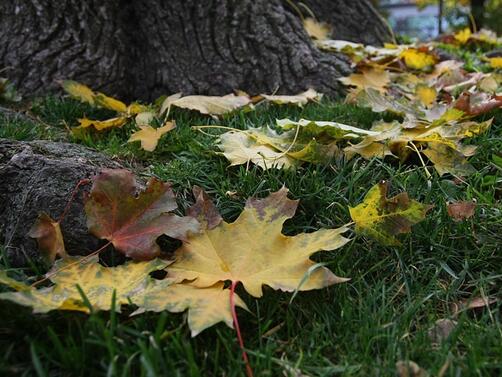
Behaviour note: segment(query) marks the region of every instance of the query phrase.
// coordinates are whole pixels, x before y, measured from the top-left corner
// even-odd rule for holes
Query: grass
[[[301,200],[297,215],[286,223],[284,231],[289,234],[342,225],[350,221],[348,207],[358,204],[371,186],[383,179],[391,181],[393,194],[405,190],[415,199],[435,206],[426,220],[413,228],[412,234],[402,237],[402,247],[387,248],[358,236],[340,250],[317,257],[339,276],[352,277],[349,282],[318,291],[301,292],[290,305],[291,295],[266,289],[264,299],[256,300],[244,295],[251,312],[239,311],[239,318],[256,376],[302,375],[317,376],[394,376],[397,360],[412,360],[435,376],[445,369],[443,376],[497,376],[502,374],[502,329],[501,325],[502,241],[501,191],[502,168],[498,158],[502,150],[502,115],[498,112],[491,131],[472,141],[481,146],[471,161],[478,171],[460,184],[448,176],[439,177],[435,173],[429,183],[423,167],[389,161],[354,159],[348,162],[334,160],[328,165],[305,165],[296,171],[274,170],[264,171],[255,167],[229,167],[225,159],[214,152],[215,137],[191,130],[192,125],[219,124],[239,128],[264,125],[283,117],[332,120],[367,128],[381,116],[368,110],[326,100],[303,108],[260,106],[252,113],[236,112],[218,122],[186,111],[176,110],[173,115],[179,127],[162,139],[154,153],[142,152],[137,145],[126,143],[131,130],[127,127],[100,135],[89,135],[79,142],[114,156],[143,164],[146,172],[172,182],[179,198],[180,208],[185,209],[192,203],[191,186],[200,185],[212,196],[225,219],[231,221],[238,216],[248,196],[262,196],[285,185],[290,189],[290,197]],[[186,315],[165,313],[128,317],[129,312],[81,314],[59,312],[33,316],[28,309],[3,301],[0,307],[0,371],[1,375],[44,376],[242,376],[244,370],[235,333],[223,325],[218,325],[191,339],[186,324]],[[102,117],[108,115],[71,100],[47,96],[33,104],[32,113],[37,122],[0,117],[0,136],[18,139],[55,138],[71,139],[66,130],[82,115]],[[479,209],[472,220],[456,223],[447,216],[447,201],[477,199]],[[437,320],[444,318],[456,319],[457,325],[451,335],[440,344],[433,344],[427,334]],[[499,298],[491,307],[455,312],[451,305],[480,296]],[[11,269],[10,274],[21,277],[31,272]],[[219,134],[218,130],[208,130],[208,134]]]

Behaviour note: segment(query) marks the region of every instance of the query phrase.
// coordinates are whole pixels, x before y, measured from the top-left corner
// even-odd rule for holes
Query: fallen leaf
[[[124,169],[105,169],[93,179],[93,184],[85,205],[85,211],[87,215],[87,223],[90,233],[101,239],[108,239],[117,250],[136,260],[151,259],[160,254],[160,249],[156,242],[157,237],[164,234],[174,238],[181,239],[186,238],[187,232],[197,232],[199,228],[197,221],[190,217],[179,217],[169,212],[177,208],[174,194],[169,185],[154,178],[150,178],[145,191],[140,191],[132,173]]]
[[[97,130],[100,131],[111,128],[119,128],[123,126],[127,121],[127,117],[117,117],[106,120],[102,121],[96,120],[92,120],[85,118],[78,119],[80,125],[75,129],[83,129],[87,128],[92,127]]]
[[[221,154],[225,156],[230,162],[232,166],[252,163],[264,169],[275,168],[289,168],[294,167],[297,163],[290,157],[286,154],[277,150],[270,146],[259,143],[252,137],[245,132],[233,131],[229,131],[220,136],[218,145],[218,149],[222,150]]]
[[[59,222],[54,221],[47,213],[44,212],[39,214],[38,218],[29,231],[28,236],[37,240],[39,250],[43,255],[46,260],[52,264],[58,255],[63,258],[67,256],[65,248],[62,234]]]
[[[402,99],[398,99],[387,96],[372,88],[369,88],[359,92],[355,98],[358,105],[365,107],[370,107],[375,112],[379,112],[390,111],[397,114],[404,115],[408,114],[417,118],[422,116],[423,112],[411,103]]]
[[[400,57],[403,59],[407,67],[412,69],[419,70],[426,70],[434,66],[436,62],[436,58],[432,55],[418,50],[413,48],[409,48],[401,53]]]
[[[470,218],[475,215],[475,210],[477,205],[475,201],[460,201],[458,202],[454,202],[447,205],[447,209],[448,215],[456,221],[461,221]]]
[[[473,297],[475,298],[470,298],[458,301],[451,304],[450,309],[455,316],[461,312],[467,310],[472,310],[481,309],[489,306],[498,302],[498,299],[495,297]]]
[[[431,142],[427,144],[427,148],[422,151],[423,154],[427,156],[434,165],[434,167],[440,176],[448,173],[458,176],[466,176],[472,174],[476,171],[473,166],[469,164],[464,155],[456,149],[442,143]]]
[[[58,260],[47,275],[53,284],[53,295],[77,302],[83,300],[77,286],[79,287],[94,310],[112,310],[112,299],[115,294],[115,311],[121,312],[121,305],[128,305],[131,298],[145,290],[151,278],[149,274],[154,271],[163,269],[170,263],[157,258],[149,261],[129,261],[124,264],[113,267],[106,267],[99,264],[99,257],[70,257]],[[84,307],[83,311],[88,312],[88,308]]]
[[[456,321],[448,319],[438,319],[435,323],[433,327],[429,329],[428,334],[429,338],[431,342],[437,344],[441,344],[445,340],[446,340],[457,325]]]
[[[64,80],[62,84],[63,89],[72,97],[81,101],[94,105],[95,103],[95,93],[88,87],[75,81],[69,80]]]
[[[200,288],[187,284],[174,284],[167,279],[157,280],[152,279],[149,286],[140,294],[134,296],[132,300],[134,304],[138,305],[139,309],[131,314],[134,315],[149,311],[159,312],[166,310],[173,313],[178,313],[183,312],[188,309],[188,324],[191,330],[192,337],[194,337],[204,330],[220,322],[224,322],[228,326],[233,328],[233,322],[229,297],[230,293],[230,289],[224,289],[224,283],[216,283],[215,285],[205,288]],[[234,294],[235,301],[235,305],[247,309],[246,305],[238,295]]]
[[[57,261],[47,276],[54,285],[38,289],[8,277],[4,271],[0,271],[0,283],[8,286],[17,292],[0,292],[0,299],[10,300],[20,305],[32,307],[35,313],[44,313],[54,310],[65,310],[86,312],[101,310],[114,310],[120,313],[122,305],[134,304],[139,307],[132,315],[150,311],[160,312],[165,310],[175,313],[183,312],[188,309],[188,323],[193,336],[221,321],[232,327],[232,317],[229,298],[230,289],[223,289],[223,282],[207,288],[198,288],[185,284],[176,284],[170,279],[157,280],[150,277],[151,272],[164,269],[170,262],[159,259],[138,262],[130,261],[115,267],[106,267],[99,264],[98,256],[91,257],[69,257]],[[234,295],[236,306],[248,309],[239,296]]]
[[[138,126],[149,126],[151,122],[155,119],[155,114],[152,112],[147,112],[141,112],[137,113],[135,117],[135,121]]]
[[[463,92],[454,104],[455,108],[460,110],[469,115],[473,116],[482,114],[498,108],[502,108],[502,95],[492,95],[488,93],[480,92],[475,93]]]
[[[221,222],[212,228],[207,228],[198,234],[191,234],[175,254],[176,260],[168,270],[169,276],[178,281],[193,280],[192,284],[198,287],[208,287],[223,281],[241,282],[248,293],[255,297],[262,297],[262,285],[267,285],[275,289],[286,291],[318,289],[330,285],[348,280],[338,277],[325,267],[321,266],[312,270],[316,264],[308,258],[319,250],[335,250],[349,241],[341,235],[349,229],[345,226],[337,229],[324,229],[310,233],[302,233],[295,236],[286,236],[281,233],[283,223],[294,215],[298,202],[287,198],[288,189],[283,188],[264,199],[248,199],[245,208],[236,221],[232,223]],[[206,198],[197,196],[199,208],[211,208],[211,204],[199,203]]]
[[[139,126],[140,130],[133,133],[128,140],[129,144],[130,142],[141,141],[141,148],[147,151],[151,152],[155,150],[157,146],[158,142],[163,135],[168,132],[175,128],[175,122],[166,122],[164,126],[158,128],[154,128],[148,125],[143,125]]]
[[[317,40],[326,40],[331,32],[331,27],[327,23],[323,22],[319,22],[312,17],[308,17],[303,20],[303,25],[308,35],[313,38]]]
[[[300,93],[296,95],[271,95],[261,94],[260,96],[267,100],[276,104],[294,104],[300,106],[300,107],[312,101],[319,101],[323,95],[312,89],[308,89],[307,91]]]
[[[432,206],[423,204],[414,200],[410,200],[406,192],[401,193],[387,200],[387,194],[389,185],[388,182],[383,181],[372,187],[366,195],[362,203],[355,207],[349,207],[350,215],[352,219],[356,224],[355,228],[356,232],[370,237],[385,245],[392,246],[401,244],[395,236],[401,233],[409,233],[411,230],[411,226],[423,220]]]
[[[430,375],[417,364],[411,360],[409,361],[398,361],[396,364],[396,373],[398,377],[427,377]]]
[[[194,95],[178,98],[174,97],[178,95],[168,97],[164,102],[162,106],[161,113],[171,106],[197,111],[203,114],[214,115],[222,115],[233,111],[243,107],[251,103],[251,99],[246,96],[237,96],[233,94],[231,94],[224,96],[208,96]]]
[[[470,38],[472,33],[471,32],[470,28],[467,27],[454,34],[454,38],[461,44],[465,44]]]
[[[322,135],[327,135],[331,138],[336,139],[350,139],[359,138],[365,136],[373,136],[378,134],[378,132],[363,129],[351,126],[336,122],[324,121],[316,121],[301,119],[297,121],[293,121],[289,119],[278,119],[276,122],[277,126],[285,130],[293,130],[300,126],[302,133],[306,133],[312,136],[318,137]]]
[[[489,63],[491,68],[496,69],[502,69],[502,57],[492,57],[487,59]]]
[[[434,87],[430,87],[422,84],[423,85],[417,85],[416,88],[416,95],[420,101],[424,106],[429,107],[435,102],[437,95],[437,93]]]
[[[386,87],[390,82],[390,77],[388,72],[384,70],[377,68],[371,68],[369,69],[363,69],[361,73],[352,73],[350,76],[346,77],[339,78],[339,81],[348,86],[354,86],[361,90],[370,88],[382,93],[383,93],[387,90]]]
[[[107,96],[103,93],[97,92],[94,97],[94,100],[95,104],[101,107],[114,111],[121,113],[125,113],[127,110],[127,105],[121,101],[111,97]]]
[[[38,289],[7,277],[4,272],[0,272],[0,282],[18,291],[0,293],[0,299],[6,299],[25,306],[31,306],[35,313],[44,313],[54,310],[66,310],[90,312],[81,294],[80,289],[84,294],[86,299],[95,310],[109,310],[113,307],[112,300],[115,293],[115,310],[120,312],[121,304],[129,304],[129,298],[146,287],[150,272],[164,268],[169,263],[158,259],[147,262],[131,262],[115,267],[104,267],[98,263],[98,256],[91,257],[69,257],[56,261],[52,269],[47,275],[55,285]]]

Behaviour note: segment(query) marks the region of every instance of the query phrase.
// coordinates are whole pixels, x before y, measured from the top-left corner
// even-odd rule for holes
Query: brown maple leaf
[[[154,178],[150,178],[145,191],[140,191],[133,175],[130,171],[123,169],[105,169],[93,179],[93,185],[85,205],[85,209],[87,216],[87,225],[91,233],[100,238],[109,240],[117,250],[136,260],[152,259],[161,253],[155,239],[164,234],[177,239],[185,239],[188,232],[197,232],[200,224],[192,217],[180,217],[168,212],[177,208],[174,194],[169,185]]]

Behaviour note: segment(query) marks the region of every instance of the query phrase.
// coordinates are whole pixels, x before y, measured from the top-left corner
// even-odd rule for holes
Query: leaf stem
[[[62,271],[66,269],[82,262],[97,254],[98,254],[106,248],[113,243],[110,241],[95,251],[90,254],[89,254],[78,260],[50,273],[47,273],[43,279],[37,281],[32,284],[31,283],[31,287],[34,287],[47,280],[51,277]]]
[[[232,316],[237,336],[238,340],[242,353],[242,357],[245,363],[246,367],[246,373],[247,377],[253,377],[254,375],[251,366],[249,362],[248,356],[245,350],[244,345],[243,339],[241,333],[237,315],[236,313],[234,297],[235,293],[235,288],[239,281],[232,281],[230,289],[230,303]]]
[[[423,159],[420,152],[417,147],[414,143],[410,141],[410,144],[414,150],[417,154],[423,166],[427,176],[428,180],[430,180],[432,179],[432,175],[427,168],[427,167],[424,160]]]
[[[81,179],[77,184],[73,190],[69,200],[68,201],[64,209],[57,222],[61,223],[64,218],[69,210],[71,205],[74,200],[80,186],[90,183],[90,179]]]

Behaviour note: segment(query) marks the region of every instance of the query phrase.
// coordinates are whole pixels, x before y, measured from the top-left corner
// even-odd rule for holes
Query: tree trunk
[[[311,11],[316,19],[328,23],[332,28],[331,38],[336,39],[345,40],[373,45],[381,45],[385,42],[390,42],[392,38],[390,29],[386,22],[373,6],[371,2],[367,0],[303,0],[298,4],[305,4],[307,12]],[[306,9],[300,5],[300,10]]]
[[[298,15],[286,0],[137,0],[133,1],[125,0],[15,0],[0,2],[0,64],[8,69],[2,74],[13,80],[23,94],[42,94],[57,87],[57,79],[72,79],[85,83],[94,88],[125,99],[136,98],[150,100],[160,95],[177,92],[222,95],[239,88],[255,95],[264,92],[293,93],[311,87],[330,95],[336,95],[342,90],[337,78],[349,72],[349,65],[344,57],[319,51],[304,31]],[[388,39],[389,33],[368,0],[338,1],[308,0],[307,5],[321,18],[330,21],[335,29],[335,37],[370,43],[379,43]]]

